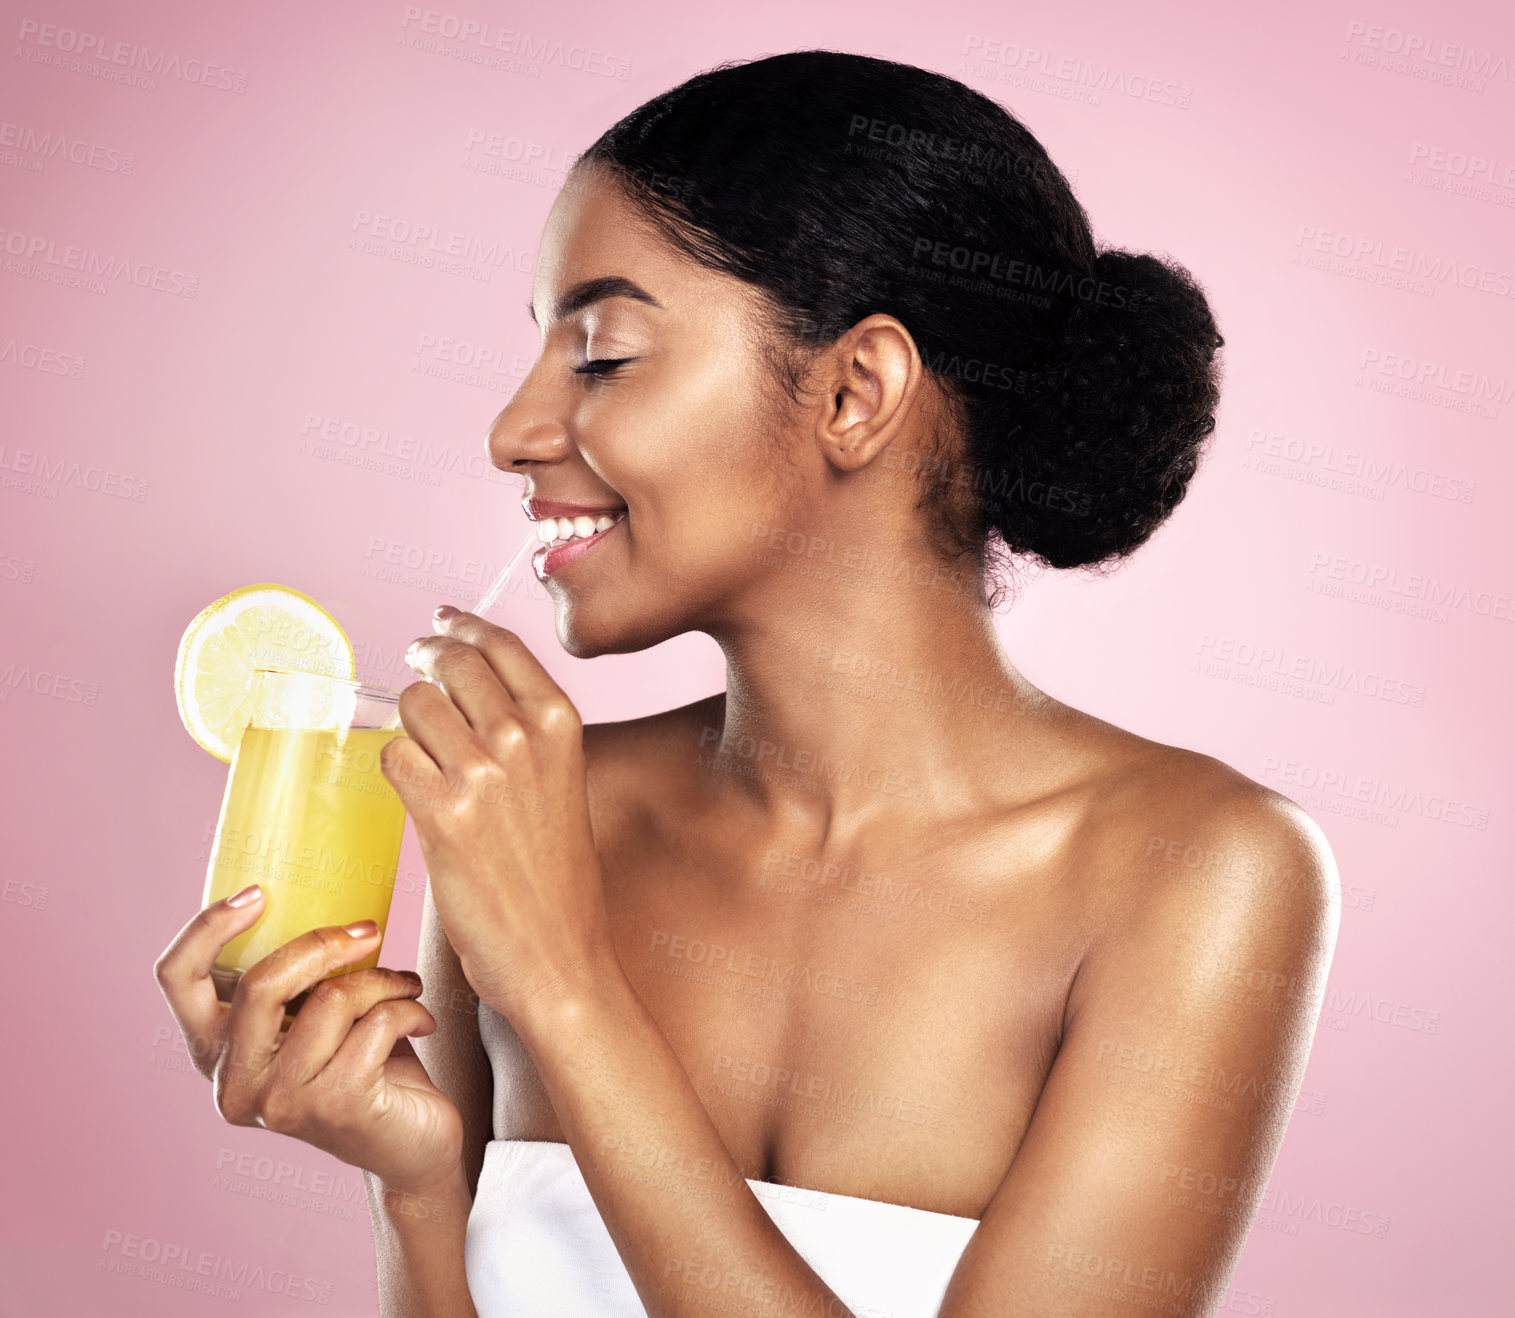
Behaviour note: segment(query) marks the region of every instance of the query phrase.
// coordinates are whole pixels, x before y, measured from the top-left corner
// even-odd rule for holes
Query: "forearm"
[[[724,1145],[675,1053],[623,975],[593,995],[559,1004],[517,1027],[533,1058],[588,1187],[650,1318],[708,1318],[711,1308],[760,1318],[799,1311],[825,1318],[852,1318],[849,1311],[794,1249],[759,1202]]]
[[[477,1318],[467,1285],[464,1260],[466,1225],[472,1202],[461,1163],[452,1174],[435,1185],[417,1189],[400,1189],[386,1185],[370,1172],[364,1175],[377,1258],[380,1311],[382,1318]]]

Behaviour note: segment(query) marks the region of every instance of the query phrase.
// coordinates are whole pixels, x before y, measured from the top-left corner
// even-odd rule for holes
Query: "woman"
[[[1057,702],[1017,672],[990,622],[1014,555],[1065,568],[1118,562],[1146,540],[1181,499],[1215,419],[1217,331],[1201,291],[1179,265],[1094,246],[1086,215],[1037,141],[998,105],[949,78],[883,59],[808,50],[710,70],[635,110],[582,155],[549,216],[529,309],[543,336],[540,359],[488,434],[494,465],[522,475],[563,647],[578,657],[639,650],[693,629],[714,637],[729,665],[726,691],[652,717],[589,726],[513,634],[454,610],[411,650],[416,671],[382,767],[409,809],[430,873],[418,976],[376,968],[323,979],[369,952],[372,928],[315,930],[247,972],[226,1012],[205,977],[219,947],[259,918],[261,890],[201,911],[160,958],[156,974],[228,1121],[289,1133],[367,1171],[385,1315],[795,1313],[913,1315],[1211,1313],[1219,1306],[1285,1129],[1307,1058],[1339,917],[1335,868],[1320,831],[1298,807],[1212,758],[1141,738]],[[283,1004],[315,985],[285,1036]]]

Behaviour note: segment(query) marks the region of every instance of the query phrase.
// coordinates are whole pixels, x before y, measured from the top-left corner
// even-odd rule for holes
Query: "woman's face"
[[[532,311],[541,335],[541,353],[521,387],[490,428],[489,449],[495,467],[524,476],[526,499],[626,510],[621,522],[567,562],[557,553],[543,580],[556,601],[559,641],[576,657],[643,649],[673,635],[739,617],[766,574],[758,562],[759,541],[771,528],[800,526],[789,510],[803,507],[802,490],[823,462],[794,439],[803,432],[759,355],[761,324],[755,290],[739,280],[703,269],[662,244],[642,226],[617,188],[595,169],[580,169],[564,186],[547,221],[533,287]],[[586,280],[626,280],[650,299],[613,293],[573,309],[573,294]],[[610,374],[583,373],[585,363],[629,358]],[[533,568],[542,576],[542,550],[533,553]]]

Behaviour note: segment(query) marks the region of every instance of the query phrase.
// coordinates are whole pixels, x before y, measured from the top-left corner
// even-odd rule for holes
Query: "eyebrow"
[[[568,289],[557,301],[553,309],[553,319],[560,320],[573,316],[593,304],[610,297],[624,297],[643,302],[661,309],[663,305],[633,281],[621,276],[603,276],[582,281]],[[528,301],[526,309],[533,322],[537,324],[537,317],[532,302]]]

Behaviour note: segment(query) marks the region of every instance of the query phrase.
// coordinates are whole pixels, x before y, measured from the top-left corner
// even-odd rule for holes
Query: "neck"
[[[761,596],[709,632],[726,655],[727,688],[724,712],[699,733],[702,762],[721,774],[723,789],[744,794],[771,817],[814,838],[844,837],[886,812],[917,812],[921,821],[969,809],[986,796],[984,757],[1004,759],[1021,716],[1048,700],[1017,671],[1000,644],[984,594],[982,568],[957,574],[916,563],[912,572],[895,563],[896,571],[850,574],[848,582],[795,572],[774,572]]]

